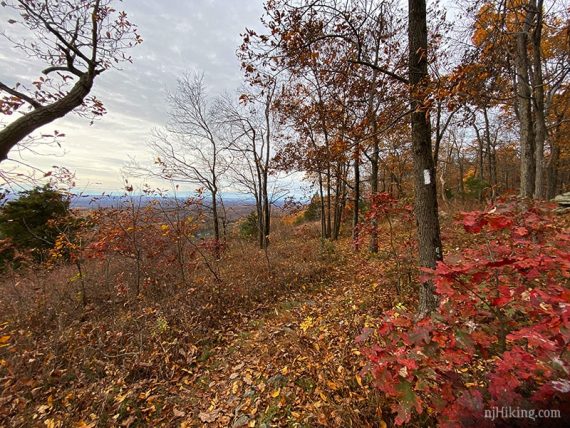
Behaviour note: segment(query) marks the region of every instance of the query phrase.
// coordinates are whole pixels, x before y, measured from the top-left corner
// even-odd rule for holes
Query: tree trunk
[[[560,155],[560,148],[557,143],[553,142],[551,145],[551,152],[550,157],[547,168],[547,195],[546,195],[549,200],[553,198],[557,195],[558,181],[558,166]]]
[[[264,229],[263,222],[263,212],[262,193],[260,188],[256,193],[255,198],[256,203],[257,229],[257,237],[259,248],[262,249],[264,248],[264,242],[263,233]]]
[[[330,239],[331,237],[332,210],[331,195],[331,187],[332,189],[331,180],[331,173],[330,160],[327,160],[327,170],[326,177],[327,181],[326,185],[327,195],[326,226],[326,231],[325,238]]]
[[[435,268],[437,260],[442,260],[442,248],[438,212],[434,162],[432,151],[429,111],[423,107],[428,91],[427,33],[426,0],[409,0],[409,24],[408,28],[409,44],[409,74],[411,117],[415,188],[415,210],[419,248],[419,259],[421,267]],[[420,285],[419,298],[418,316],[423,316],[434,310],[438,306],[432,282],[427,282]]]
[[[464,202],[465,200],[465,191],[463,179],[464,173],[463,159],[460,153],[459,148],[458,150],[458,154],[459,174],[459,190],[461,197],[461,201]]]
[[[528,42],[528,33],[531,26],[532,18],[532,14],[529,10],[526,15],[524,24],[516,36],[516,52],[515,59],[517,79],[516,80],[518,112],[520,127],[521,163],[521,174],[520,193],[521,197],[532,197],[535,189],[536,166],[535,157],[535,139],[533,122],[532,117],[532,104],[530,83],[529,76],[529,64],[527,48]]]
[[[354,248],[357,252],[359,249],[359,214],[360,192],[360,145],[356,143],[355,147],[354,160],[354,190],[353,213],[353,242]]]
[[[379,176],[378,178],[379,166],[379,143],[377,135],[374,135],[373,140],[373,149],[371,161],[371,176],[370,180],[371,190],[371,199],[373,199],[378,192],[378,184]],[[372,227],[370,240],[370,244],[369,249],[371,253],[378,253],[378,223],[377,218],[373,218],[371,227]],[[373,126],[373,131],[376,133],[377,126]]]
[[[269,242],[271,218],[270,204],[268,190],[268,175],[270,156],[271,130],[271,102],[273,91],[269,91],[267,95],[265,111],[265,123],[266,127],[265,138],[265,153],[262,155],[264,163],[263,168],[263,180],[262,184],[263,206],[263,249],[267,249]]]
[[[343,183],[342,178],[342,166],[339,164],[337,164],[336,171],[335,187],[334,208],[333,220],[331,236],[331,240],[337,240],[339,236],[340,229],[341,215],[340,207],[342,203],[343,191],[342,187]]]
[[[221,241],[219,225],[218,207],[217,202],[217,190],[211,190],[212,204],[212,211],[214,234],[215,243],[214,252],[216,259],[219,259],[221,254],[220,253],[221,248],[220,247]]]
[[[320,209],[321,213],[320,217],[321,221],[321,238],[323,239],[327,238],[327,232],[325,212],[326,211],[325,206],[324,194],[323,185],[322,173],[320,172],[318,173],[319,181],[319,187],[320,205]]]
[[[486,147],[488,166],[488,170],[489,184],[491,188],[491,199],[494,200],[496,195],[497,180],[496,171],[496,149],[494,144],[491,138],[491,130],[487,107],[483,107],[483,112],[485,123],[485,137]]]
[[[264,175],[263,198],[263,244],[262,249],[266,249],[269,245],[270,225],[270,219],[271,215],[270,210],[270,205],[267,186],[267,171]]]
[[[378,192],[379,168],[379,146],[378,125],[375,111],[374,110],[374,96],[376,91],[378,70],[374,69],[372,73],[372,84],[370,90],[368,104],[368,121],[371,125],[372,129],[372,155],[370,159],[371,163],[371,174],[370,178],[371,194],[371,203],[374,199],[374,198]],[[369,247],[369,251],[374,254],[378,252],[378,221],[376,217],[371,219],[371,230]]]
[[[478,146],[477,165],[477,174],[479,181],[479,186],[477,187],[478,191],[477,197],[479,202],[482,202],[482,198],[483,194],[482,189],[482,184],[484,180],[484,143],[483,138],[480,133],[480,131],[476,123],[473,125],[476,132]]]
[[[542,68],[541,44],[542,38],[543,16],[543,0],[539,0],[537,5],[536,0],[532,0],[531,5],[535,8],[536,20],[536,25],[533,34],[532,41],[533,63],[534,72],[533,75],[533,90],[535,129],[536,133],[535,138],[535,159],[536,165],[534,195],[534,199],[544,199],[545,194],[544,175],[544,148],[547,135],[547,130],[545,116],[545,106],[544,83]]]

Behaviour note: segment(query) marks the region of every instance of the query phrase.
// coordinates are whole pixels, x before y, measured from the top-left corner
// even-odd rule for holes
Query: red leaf
[[[512,220],[509,218],[505,216],[489,216],[488,219],[488,223],[490,227],[490,229],[494,231],[504,229],[512,225]]]
[[[482,229],[483,226],[487,223],[485,219],[476,212],[470,212],[468,213],[462,213],[464,217],[463,220],[463,225],[466,231],[472,233],[479,233]]]
[[[517,237],[521,238],[527,236],[529,233],[528,229],[524,227],[515,227],[513,231],[514,236]]]
[[[511,292],[511,290],[509,286],[499,286],[499,297],[492,300],[492,304],[495,306],[502,307],[509,303],[512,299]]]

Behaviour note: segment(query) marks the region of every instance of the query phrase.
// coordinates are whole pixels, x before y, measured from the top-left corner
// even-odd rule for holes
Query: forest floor
[[[373,255],[367,250],[365,236],[356,252],[348,235],[335,242],[320,240],[319,224],[293,224],[284,220],[276,221],[268,252],[259,250],[254,242],[234,236],[215,265],[216,275],[199,263],[187,281],[175,283],[176,266],[167,265],[162,272],[150,256],[147,261],[158,279],[147,283],[138,296],[129,291],[135,276],[131,257],[84,260],[84,278],[88,304],[83,306],[75,268],[65,262],[53,269],[34,268],[4,272],[0,280],[0,427],[204,427],[393,427],[395,415],[368,373],[366,349],[379,337],[364,338],[379,325],[385,311],[395,308],[415,308],[417,276],[414,222],[399,217],[386,220],[379,225],[379,252]],[[453,223],[454,214],[440,213],[446,261],[458,260],[466,248],[476,248],[478,237]],[[429,407],[406,426],[435,426],[433,412]],[[569,218],[558,217],[547,225],[554,230],[567,230]]]
[[[397,305],[414,305],[411,278],[397,266],[388,242],[383,242],[378,255],[373,257],[354,252],[348,236],[335,244],[319,242],[318,233],[290,225],[282,237],[276,240],[269,255],[274,262],[269,270],[263,252],[238,248],[230,249],[224,263],[223,277],[231,278],[215,300],[204,301],[200,312],[195,288],[183,290],[163,298],[140,298],[136,301],[91,303],[84,311],[74,306],[55,308],[66,291],[45,293],[45,284],[28,297],[42,302],[39,307],[6,313],[0,323],[0,426],[94,427],[117,426],[311,427],[315,426],[362,427],[391,426],[392,414],[382,414],[383,400],[362,370],[366,362],[362,347],[356,340],[365,327],[374,327],[384,311]],[[2,307],[8,307],[14,298],[4,283]],[[26,308],[33,303],[17,294]],[[52,284],[57,280],[48,276],[41,280]],[[396,292],[395,283],[400,283],[400,294]],[[399,239],[403,249],[407,241]]]
[[[354,266],[351,272],[338,266],[332,268],[331,276],[315,284],[308,284],[262,315],[236,330],[226,333],[227,340],[212,349],[213,357],[198,365],[195,373],[186,379],[187,386],[181,386],[179,410],[189,408],[191,419],[223,426],[300,426],[381,426],[382,417],[379,397],[373,389],[363,381],[361,371],[364,362],[359,345],[354,341],[364,326],[370,326],[376,321],[381,309],[392,306],[392,295],[379,289],[379,283],[359,282],[355,272],[358,262],[345,260],[342,266]]]

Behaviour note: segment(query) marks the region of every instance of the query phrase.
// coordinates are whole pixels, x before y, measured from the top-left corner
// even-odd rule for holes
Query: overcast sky
[[[152,156],[147,147],[148,136],[151,129],[165,124],[167,106],[165,100],[166,92],[176,88],[176,78],[186,71],[203,71],[210,95],[215,95],[224,91],[235,91],[243,80],[235,53],[241,41],[240,34],[246,28],[259,28],[263,9],[262,0],[124,0],[121,7],[127,12],[132,22],[136,23],[144,40],[143,44],[132,50],[133,64],[125,64],[122,71],[110,70],[97,77],[93,92],[102,101],[109,112],[91,126],[87,119],[71,115],[43,128],[42,133],[57,130],[67,135],[62,141],[62,149],[36,146],[42,156],[26,153],[23,161],[47,171],[53,165],[64,166],[76,172],[78,189],[89,192],[120,191],[123,187],[121,169],[131,156],[142,162],[151,162]],[[9,42],[0,38],[0,81],[9,85],[37,78],[41,73],[41,65],[31,61],[20,52],[12,48]],[[7,17],[2,15],[0,30],[18,31],[6,23]],[[19,159],[18,154],[11,153],[11,157]],[[0,8],[0,14],[6,14],[4,8]]]

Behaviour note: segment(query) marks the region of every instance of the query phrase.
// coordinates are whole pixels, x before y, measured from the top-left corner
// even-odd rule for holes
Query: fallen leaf
[[[357,374],[355,377],[357,382],[360,387],[363,387],[362,380],[362,378]]]
[[[216,421],[216,420],[219,416],[219,411],[216,410],[216,411],[209,413],[204,412],[200,412],[198,416],[201,421],[205,423],[212,423]]]
[[[178,410],[175,406],[173,409],[173,413],[175,417],[180,418],[185,416],[186,414],[185,412]]]
[[[301,321],[300,327],[303,332],[306,332],[313,324],[313,318],[309,316],[305,318],[305,319],[302,323]]]

